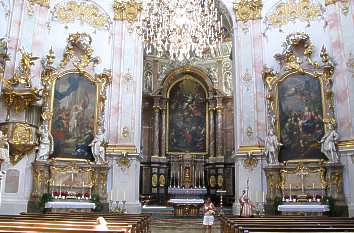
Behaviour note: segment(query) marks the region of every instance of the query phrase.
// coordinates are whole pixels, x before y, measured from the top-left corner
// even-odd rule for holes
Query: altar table
[[[92,209],[95,209],[95,203],[87,202],[83,202],[65,201],[51,201],[53,202],[48,202],[45,204],[45,208],[50,209],[51,209],[51,212],[59,213],[70,212],[91,212]]]
[[[329,211],[329,207],[328,205],[314,204],[283,204],[278,206],[278,211],[282,212],[282,214],[287,215],[291,214],[294,215],[315,215],[320,216],[318,215],[323,215],[323,213]]]
[[[199,214],[200,207],[204,204],[204,200],[202,199],[170,199],[168,202],[173,205],[174,209],[174,212],[175,216],[198,216]]]

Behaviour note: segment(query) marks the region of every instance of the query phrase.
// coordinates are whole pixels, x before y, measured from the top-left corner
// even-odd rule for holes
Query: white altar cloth
[[[45,208],[53,208],[70,209],[95,209],[95,203],[85,202],[72,202],[68,201],[66,202],[62,201],[56,202],[48,202],[45,204]]]
[[[278,207],[278,211],[283,212],[313,212],[311,213],[318,212],[325,212],[329,211],[329,206],[327,205],[306,204],[292,204],[288,205],[284,204],[285,205],[279,205]]]
[[[167,202],[169,202],[173,204],[203,204],[204,202],[204,200],[202,199],[171,199]]]

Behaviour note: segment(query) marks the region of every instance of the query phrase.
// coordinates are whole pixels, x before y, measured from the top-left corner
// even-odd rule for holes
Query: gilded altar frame
[[[173,155],[185,155],[189,154],[200,155],[208,155],[209,151],[209,104],[208,102],[210,90],[210,84],[208,83],[209,79],[206,74],[200,70],[194,67],[190,66],[186,66],[184,67],[178,68],[174,70],[164,79],[163,84],[165,91],[164,95],[168,101],[167,100],[166,107],[167,112],[166,121],[166,154]],[[170,151],[169,145],[170,133],[170,124],[169,119],[170,109],[169,98],[171,89],[178,83],[185,80],[191,80],[197,83],[201,86],[204,91],[206,103],[205,110],[205,133],[206,131],[205,138],[205,151],[201,152],[192,152],[194,151],[180,152]]]
[[[43,104],[42,117],[43,121],[48,121],[50,133],[52,130],[52,119],[54,107],[55,91],[56,82],[62,78],[70,74],[76,74],[94,84],[96,89],[96,98],[94,126],[94,134],[95,136],[99,127],[103,130],[104,123],[105,101],[107,99],[106,94],[106,88],[111,82],[111,70],[104,69],[103,73],[97,74],[93,72],[95,66],[100,63],[100,57],[92,57],[93,51],[91,44],[92,41],[91,36],[85,33],[77,33],[73,34],[70,34],[67,40],[67,44],[62,59],[58,68],[54,68],[53,65],[55,58],[53,50],[51,48],[43,63],[43,70],[41,76],[41,80],[43,87]],[[64,156],[58,155],[53,155],[59,158]]]
[[[324,127],[324,131],[326,132],[329,124],[336,125],[336,121],[334,111],[334,103],[332,87],[333,87],[333,81],[334,65],[331,61],[325,47],[323,45],[320,54],[321,61],[313,61],[313,50],[314,46],[310,40],[310,37],[304,33],[295,33],[287,36],[284,51],[280,54],[275,54],[274,57],[280,66],[280,70],[276,73],[272,68],[264,67],[262,74],[266,89],[267,117],[267,131],[274,130],[279,139],[281,134],[280,121],[280,110],[279,87],[282,82],[297,75],[301,75],[318,80],[320,84],[320,91],[322,106],[322,120]],[[302,161],[310,161],[307,159],[299,159]],[[316,159],[314,160],[318,161],[321,159]]]

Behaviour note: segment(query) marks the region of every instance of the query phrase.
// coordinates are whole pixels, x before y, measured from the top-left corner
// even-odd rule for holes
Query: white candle
[[[124,202],[126,199],[126,195],[124,194],[126,194],[124,190],[123,196]]]
[[[313,191],[315,188],[315,184],[313,182]]]
[[[265,200],[265,192],[262,192],[262,201],[264,204]]]

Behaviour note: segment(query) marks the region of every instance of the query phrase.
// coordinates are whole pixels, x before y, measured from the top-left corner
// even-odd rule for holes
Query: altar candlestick
[[[59,195],[61,198],[61,182],[59,185]]]
[[[292,198],[292,185],[290,183],[289,187],[290,197],[290,201]]]
[[[315,184],[313,182],[312,188],[313,186],[313,191],[315,188]]]
[[[204,182],[204,170],[202,168],[202,183],[203,189],[205,187]]]

